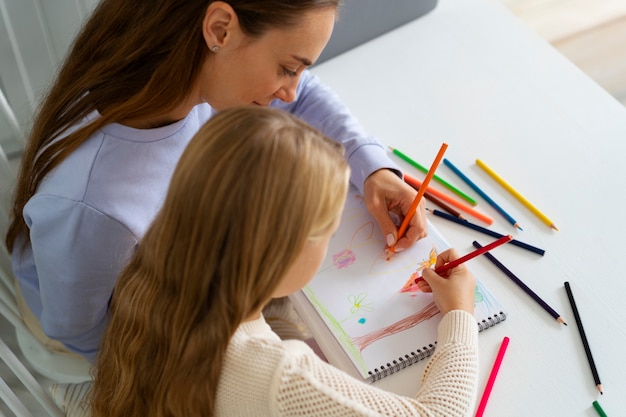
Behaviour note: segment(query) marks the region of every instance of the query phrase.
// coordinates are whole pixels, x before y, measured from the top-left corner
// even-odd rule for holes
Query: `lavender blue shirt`
[[[196,132],[215,112],[208,104],[195,106],[185,119],[161,128],[142,130],[116,124],[108,125],[92,136],[47,176],[24,208],[23,215],[30,232],[30,243],[22,254],[14,250],[13,268],[26,302],[40,320],[45,333],[91,361],[95,360],[108,318],[108,304],[117,277],[162,204],[175,166],[185,147]],[[364,182],[368,175],[381,168],[389,168],[399,172],[378,140],[366,134],[347,108],[332,91],[320,83],[317,77],[305,71],[299,84],[295,101],[288,104],[276,100],[272,105],[295,114],[344,145],[352,171],[351,181],[362,192]],[[99,117],[95,112],[87,120]]]

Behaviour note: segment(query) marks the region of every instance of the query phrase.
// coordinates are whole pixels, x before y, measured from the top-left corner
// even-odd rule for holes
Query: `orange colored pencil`
[[[423,186],[419,188],[418,192],[411,205],[398,231],[397,240],[399,240],[403,236],[407,229],[411,219],[415,213],[420,201],[427,189],[428,184],[433,177],[436,170],[443,157],[444,154],[448,146],[446,143],[442,143],[440,149],[429,169],[423,182]],[[390,247],[390,253],[394,253],[395,246]]]
[[[427,186],[427,191],[431,193],[436,197],[459,209],[489,225],[493,224],[493,219],[486,215],[461,202],[460,202],[433,188]],[[405,182],[410,185],[417,188],[421,188],[422,182],[411,176],[405,173],[404,178]]]

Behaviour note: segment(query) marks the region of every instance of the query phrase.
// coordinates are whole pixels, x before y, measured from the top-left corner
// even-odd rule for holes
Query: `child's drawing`
[[[340,321],[340,323],[344,322],[352,318],[356,315],[361,312],[372,312],[375,310],[372,306],[373,302],[367,299],[367,293],[362,292],[358,295],[351,295],[347,296],[350,307],[350,315],[344,319]],[[362,317],[358,320],[362,324],[366,323],[366,318]]]
[[[406,250],[394,254],[389,262],[386,258],[384,238],[372,216],[368,213],[362,200],[354,189],[346,203],[339,228],[329,243],[328,254],[315,278],[304,288],[304,292],[348,356],[363,376],[367,378],[367,372],[379,366],[382,359],[392,359],[402,357],[408,352],[434,342],[436,337],[438,320],[433,319],[438,313],[431,294],[409,289],[410,297],[399,293],[410,285],[423,269],[434,267],[438,254],[449,247],[436,230],[428,222],[428,236],[418,241]],[[478,291],[476,296],[477,304],[474,311],[479,311],[488,301],[483,291]]]
[[[423,261],[418,263],[418,268],[413,272],[409,278],[400,290],[400,293],[412,292],[416,292],[420,291],[419,286],[414,281],[419,277],[422,270],[433,267],[435,265],[438,254],[436,249],[434,245],[433,245],[428,258]]]
[[[364,224],[353,233],[349,246],[332,255],[333,265],[338,269],[346,268],[351,265],[356,261],[356,255],[352,249],[353,247],[358,248],[358,246],[354,246],[355,241],[360,243],[367,242],[373,236],[374,228],[374,222],[371,221]]]
[[[354,337],[352,339],[355,345],[362,351],[368,346],[382,338],[387,337],[396,333],[404,331],[417,325],[426,320],[430,319],[440,312],[439,311],[434,303],[430,303],[425,307],[416,313],[394,323],[384,328],[373,331],[365,335]]]

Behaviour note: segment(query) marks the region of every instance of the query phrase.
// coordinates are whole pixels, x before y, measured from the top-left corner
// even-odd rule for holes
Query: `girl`
[[[95,358],[107,320],[108,305],[116,278],[161,206],[173,170],[184,148],[200,126],[217,112],[238,105],[275,106],[296,114],[344,145],[352,171],[352,182],[360,189],[390,246],[396,243],[397,231],[388,211],[403,215],[409,208],[416,192],[406,185],[379,142],[365,133],[338,98],[305,69],[317,59],[332,33],[339,0],[157,0],[102,0],[80,33],[38,113],[23,158],[6,243],[12,255],[22,313],[35,333],[43,328],[46,335],[90,360]],[[421,209],[396,249],[407,247],[426,233],[425,218]]]
[[[142,416],[346,416],[369,415],[410,416],[433,415],[460,416],[472,411],[477,380],[477,326],[472,314],[475,280],[463,266],[453,269],[446,279],[428,269],[424,271],[424,291],[433,290],[435,301],[444,315],[440,325],[437,349],[425,371],[422,387],[416,398],[401,397],[356,380],[318,358],[303,341],[281,341],[264,320],[261,309],[273,298],[286,296],[304,287],[313,277],[325,256],[328,242],[337,227],[348,188],[349,169],[342,155],[341,146],[292,116],[276,110],[250,107],[220,112],[201,129],[181,157],[164,204],[119,279],[111,303],[111,320],[105,333],[92,394],[93,417]],[[438,264],[457,258],[455,251],[441,253]]]

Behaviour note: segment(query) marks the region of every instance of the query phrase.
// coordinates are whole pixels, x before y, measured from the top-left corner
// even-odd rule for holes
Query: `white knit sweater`
[[[222,371],[217,396],[217,416],[396,416],[470,416],[473,410],[476,392],[478,363],[477,354],[477,325],[473,316],[463,311],[454,311],[445,315],[439,325],[437,347],[425,370],[416,398],[402,397],[382,390],[373,385],[358,381],[323,361],[304,342],[297,340],[282,341],[270,328],[263,318],[242,324],[232,339]],[[55,401],[68,417],[90,417],[88,398],[91,382],[81,384],[56,384],[51,387],[51,393]]]
[[[321,360],[304,342],[296,340],[283,341],[272,331],[263,318],[242,324],[232,339],[223,368],[217,394],[217,416],[457,416],[469,416],[473,411],[476,393],[478,365],[478,333],[475,319],[471,314],[461,311],[452,311],[444,316],[439,324],[437,347],[425,370],[419,390],[415,398],[402,397],[382,390],[373,385],[355,379]]]

